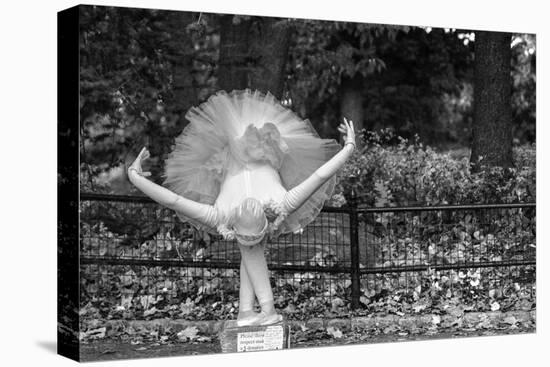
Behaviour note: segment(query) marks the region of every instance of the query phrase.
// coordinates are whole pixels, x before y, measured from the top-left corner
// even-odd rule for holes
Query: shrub
[[[449,153],[438,152],[420,142],[417,135],[412,141],[395,135],[391,130],[385,129],[378,132],[367,132],[362,136],[366,145],[361,151],[357,150],[338,174],[339,180],[332,202],[341,201],[342,194],[347,193],[354,185],[361,203],[375,207],[393,206],[486,203],[513,203],[535,201],[535,144],[527,145],[514,148],[514,167],[509,169],[498,167],[488,168],[476,173],[471,172],[468,157],[455,158]]]

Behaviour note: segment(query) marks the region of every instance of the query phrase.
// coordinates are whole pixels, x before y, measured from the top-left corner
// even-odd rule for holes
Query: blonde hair
[[[268,228],[268,222],[262,203],[256,199],[252,198],[245,198],[240,205],[234,208],[226,224],[220,224],[217,228],[219,233],[227,240],[237,239],[241,244],[252,245],[259,242],[265,237],[266,231]],[[249,234],[243,233],[239,233],[243,228],[244,227],[246,232],[249,230],[255,233]]]
[[[266,218],[263,206],[260,201],[254,198],[248,197],[241,202],[241,204],[234,209],[232,217],[233,226],[244,227],[253,230],[261,231],[265,225]]]

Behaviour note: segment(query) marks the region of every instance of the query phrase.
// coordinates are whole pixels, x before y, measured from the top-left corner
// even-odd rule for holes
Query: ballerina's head
[[[268,226],[268,222],[262,204],[257,199],[251,198],[245,198],[239,206],[234,209],[232,219],[232,225],[234,229],[236,239],[241,245],[250,246],[254,245],[262,241],[266,234]]]

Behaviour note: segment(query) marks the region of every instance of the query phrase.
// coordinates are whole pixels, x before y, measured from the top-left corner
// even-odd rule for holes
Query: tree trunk
[[[474,115],[472,132],[473,136],[472,149],[470,160],[472,171],[479,171],[482,165],[508,167],[513,166],[512,145],[511,80],[511,53],[510,49],[511,37],[510,33],[475,31],[474,92]]]
[[[279,99],[281,99],[284,87],[285,67],[287,59],[292,29],[287,20],[278,18],[264,17],[259,25],[254,31],[251,41],[251,49],[253,57],[257,62],[250,74],[250,84],[252,88],[265,92],[269,91]]]
[[[248,77],[249,37],[250,20],[241,20],[239,24],[233,24],[233,15],[222,15],[220,18],[220,43],[218,77],[218,84],[220,88],[228,92],[237,89],[244,89],[249,87]]]
[[[193,69],[193,55],[188,51],[193,49],[193,43],[186,31],[186,27],[196,19],[197,15],[191,12],[170,12],[167,21],[170,31],[171,40],[168,43],[168,55],[173,67],[173,99],[167,103],[178,117],[176,129],[180,131],[186,124],[184,117],[189,108],[197,104],[197,91],[192,73]]]
[[[346,117],[348,120],[352,120],[354,125],[355,130],[358,137],[360,132],[364,127],[364,119],[363,96],[362,90],[363,88],[364,79],[361,75],[357,75],[352,78],[343,78],[340,88],[340,110],[342,117]],[[362,139],[355,139],[358,147],[362,147]],[[340,121],[336,124],[339,125]]]
[[[228,91],[247,88],[258,89],[264,93],[268,91],[280,99],[283,93],[285,64],[287,59],[290,40],[292,30],[287,21],[279,18],[261,17],[253,17],[247,20],[243,19],[237,24],[233,24],[233,15],[225,15],[220,17],[220,56],[218,78],[218,83],[221,89]]]

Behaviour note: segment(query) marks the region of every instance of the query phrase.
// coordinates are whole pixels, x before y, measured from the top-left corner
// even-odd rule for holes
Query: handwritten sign
[[[280,326],[270,326],[262,331],[241,332],[237,334],[237,352],[252,351],[270,350],[283,349],[283,338],[284,334],[283,327],[279,325]]]

